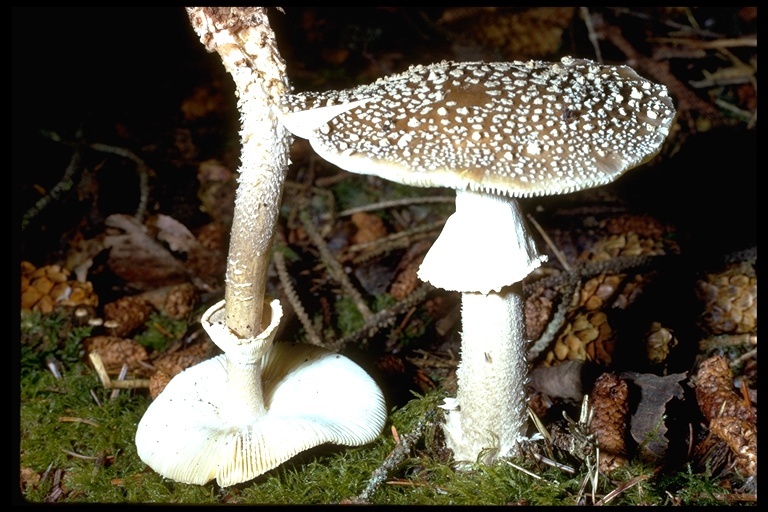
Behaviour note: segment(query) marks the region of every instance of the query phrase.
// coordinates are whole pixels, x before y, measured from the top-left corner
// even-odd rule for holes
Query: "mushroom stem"
[[[262,376],[264,356],[272,346],[282,314],[282,308],[278,300],[274,300],[271,304],[265,303],[263,324],[268,326],[255,337],[244,340],[234,335],[225,324],[225,301],[221,301],[207,310],[201,319],[201,323],[213,342],[226,353],[226,399],[219,404],[219,415],[234,425],[240,426],[252,424],[266,414]]]
[[[261,323],[271,246],[279,213],[279,209],[292,139],[289,133],[277,119],[271,108],[288,89],[284,62],[278,52],[275,37],[268,20],[266,8],[254,7],[196,7],[187,9],[193,28],[209,51],[218,52],[225,67],[232,77],[237,89],[238,109],[241,114],[241,138],[242,146],[239,184],[236,194],[226,277],[226,321],[230,329],[242,338],[252,338],[265,327]]]
[[[517,283],[496,294],[462,293],[462,344],[460,365],[457,371],[458,387],[455,404],[459,407],[448,411],[444,429],[456,461],[476,461],[488,463],[500,456],[516,453],[517,445],[523,435],[526,416],[524,383],[527,375],[523,315],[524,302],[521,283]]]
[[[539,266],[545,257],[538,253],[518,201],[514,198],[469,191],[457,191],[456,210],[449,218],[442,232],[426,256],[419,270],[419,277],[436,286],[462,292],[462,339],[461,360],[457,371],[458,387],[456,399],[447,399],[444,407],[447,411],[444,428],[448,446],[454,451],[454,459],[459,462],[491,462],[497,458],[516,454],[526,420],[524,384],[527,376],[527,368],[522,279]]]

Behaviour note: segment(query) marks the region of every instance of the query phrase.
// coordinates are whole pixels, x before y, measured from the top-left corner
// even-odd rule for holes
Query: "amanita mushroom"
[[[609,66],[565,56],[560,62],[445,62],[410,67],[406,72],[382,78],[373,83],[342,91],[312,92],[284,96],[280,114],[282,123],[294,134],[308,139],[319,156],[343,169],[416,186],[456,188],[456,210],[420,266],[419,276],[436,286],[462,293],[462,346],[457,398],[446,400],[447,417],[444,430],[456,461],[487,462],[518,453],[518,442],[524,438],[526,362],[521,280],[545,259],[538,254],[516,198],[566,193],[610,183],[629,169],[646,162],[658,153],[674,119],[675,109],[665,87],[646,80],[627,66]]]
[[[346,357],[312,345],[272,343],[283,312],[276,299],[264,306],[266,329],[254,339],[244,340],[233,334],[226,326],[224,300],[213,306],[202,316],[202,325],[224,354],[200,363],[175,376],[151,404],[139,423],[135,441],[139,457],[162,476],[184,483],[204,484],[215,478],[219,486],[228,486],[250,480],[276,467],[300,452],[325,443],[356,446],[371,442],[380,434],[387,416],[382,393],[374,381],[363,369]]]

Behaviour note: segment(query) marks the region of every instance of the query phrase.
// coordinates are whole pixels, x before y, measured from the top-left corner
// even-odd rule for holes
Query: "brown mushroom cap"
[[[673,121],[675,109],[665,87],[646,80],[628,66],[609,66],[583,59],[565,57],[559,62],[448,62],[411,66],[406,72],[382,78],[373,83],[342,91],[312,92],[284,96],[279,112],[286,127],[296,135],[308,138],[319,156],[348,171],[378,176],[409,185],[449,187],[521,197],[566,193],[609,183],[629,169],[647,161],[659,151]]]

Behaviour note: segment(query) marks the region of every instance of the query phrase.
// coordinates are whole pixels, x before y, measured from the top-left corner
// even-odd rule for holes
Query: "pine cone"
[[[629,232],[635,232],[640,236],[646,238],[661,239],[668,230],[658,220],[651,216],[646,214],[622,214],[610,217],[600,222],[601,227],[604,227],[608,233],[616,235]]]
[[[181,319],[186,317],[193,311],[197,304],[198,298],[198,292],[194,285],[190,283],[184,283],[171,287],[166,296],[163,306],[163,312],[169,317],[175,319]]]
[[[756,476],[757,470],[757,431],[756,427],[753,423],[732,417],[714,418],[710,423],[710,430],[717,436],[725,442],[734,454],[737,471],[744,477]]]
[[[742,334],[754,332],[757,327],[757,276],[753,265],[747,262],[741,262],[736,264],[728,265],[723,272],[708,274],[696,282],[696,293],[698,298],[703,305],[704,309],[700,319],[700,324],[709,332],[716,335],[721,334]]]
[[[611,307],[618,309],[625,310],[636,301],[638,297],[642,294],[643,290],[656,273],[653,272],[642,274],[637,274],[625,280],[618,294],[613,300]]]
[[[150,396],[155,399],[172,378],[184,370],[201,362],[213,356],[214,346],[212,342],[208,341],[192,345],[182,350],[174,352],[165,352],[159,356],[152,362],[155,369],[154,373],[150,377]]]
[[[388,231],[381,217],[377,215],[364,212],[357,212],[351,215],[351,220],[356,229],[355,233],[352,238],[352,244],[362,244],[372,242],[388,235]]]
[[[397,300],[402,300],[409,296],[420,284],[421,282],[417,275],[419,267],[431,245],[429,241],[425,240],[420,240],[411,245],[401,259],[396,269],[396,275],[390,287],[389,293]]]
[[[557,295],[557,290],[550,288],[539,287],[525,300],[525,315],[526,335],[528,339],[535,340],[540,338],[547,326],[550,320]]]
[[[141,297],[135,296],[127,296],[119,299],[104,306],[105,326],[109,327],[113,336],[122,337],[126,337],[145,324],[154,310],[153,306],[148,301]]]
[[[590,430],[597,436],[600,453],[599,467],[601,471],[610,472],[627,463],[626,452],[626,432],[629,408],[628,403],[628,387],[626,383],[613,373],[603,373],[596,381],[589,397],[589,402],[592,408],[593,414]]]
[[[407,266],[399,272],[390,287],[389,293],[397,300],[402,300],[412,293],[420,283],[417,273],[418,271],[418,264]]]
[[[146,368],[142,363],[148,361],[148,355],[146,349],[136,341],[113,336],[94,336],[84,340],[84,345],[87,353],[98,352],[105,367],[108,371],[116,371],[121,369],[124,364],[128,365],[129,370],[136,372],[138,374],[144,374],[148,373]]]
[[[582,286],[580,294],[579,304],[589,311],[603,309],[611,303],[613,297],[618,291],[626,274],[610,274],[604,273],[586,281]]]
[[[172,376],[167,373],[163,371],[158,370],[150,376],[150,380],[149,391],[151,398],[154,399],[163,391],[172,378]]]
[[[669,354],[671,349],[677,345],[678,341],[674,336],[670,330],[664,327],[659,322],[653,322],[649,331],[646,335],[646,350],[649,362],[654,363],[661,363],[665,361]]]
[[[620,256],[658,255],[662,255],[666,253],[662,240],[648,237],[641,237],[635,232],[627,232],[625,233],[610,235],[599,240],[586,252],[580,256],[580,259],[591,261],[605,261]]]
[[[209,358],[213,355],[213,346],[212,342],[206,342],[204,343],[197,343],[184,349],[173,352],[165,352],[159,356],[153,361],[153,365],[157,371],[162,371],[168,374],[172,377],[184,370]]]
[[[695,393],[700,410],[708,421],[723,417],[729,417],[738,418],[752,423],[756,423],[756,412],[752,406],[746,403],[742,397],[734,391],[732,372],[727,361],[723,356],[718,355],[709,358],[700,364],[697,374]]]
[[[579,312],[568,322],[552,348],[546,355],[542,365],[552,365],[569,360],[593,361],[598,364],[607,366],[611,364],[615,344],[616,334],[612,329],[604,312],[600,311],[592,311],[588,312]]]
[[[58,265],[50,265],[38,268],[28,261],[21,261],[21,309],[26,311],[35,310],[46,314],[52,312],[57,305],[72,306],[82,305],[95,307],[98,303],[98,297],[94,294],[92,283],[73,281],[69,280],[70,271]]]

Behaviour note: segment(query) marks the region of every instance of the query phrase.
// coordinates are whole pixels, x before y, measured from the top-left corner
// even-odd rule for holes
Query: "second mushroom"
[[[419,277],[438,287],[462,293],[462,343],[457,396],[446,400],[445,436],[457,462],[489,462],[519,453],[519,444],[525,437],[526,409],[525,383],[527,376],[526,345],[521,281],[545,259],[537,251],[516,198],[567,193],[606,184],[656,155],[667,137],[676,112],[665,87],[642,78],[628,66],[610,66],[566,56],[558,62],[448,62],[411,66],[407,71],[344,91],[311,92],[285,95],[280,112],[282,122],[294,134],[308,139],[318,155],[346,171],[372,175],[414,186],[455,188],[456,210],[420,266]]]

